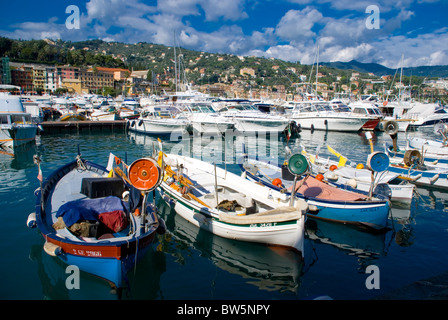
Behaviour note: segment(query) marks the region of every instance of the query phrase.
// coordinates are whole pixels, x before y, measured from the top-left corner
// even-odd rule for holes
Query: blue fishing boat
[[[301,155],[295,155],[290,158],[290,162],[296,156],[302,156],[300,165],[305,173],[299,178],[295,180],[295,174],[292,173],[288,165],[281,166],[254,159],[250,159],[246,154],[239,164],[244,176],[249,179],[257,182],[281,192],[290,197],[294,192],[297,198],[298,198],[306,201],[310,207],[307,213],[308,217],[358,225],[373,230],[387,230],[388,218],[390,206],[389,199],[385,198],[373,197],[366,193],[359,190],[343,189],[330,184],[311,174],[308,170],[308,164],[306,158]]]
[[[138,159],[128,166],[111,154],[107,168],[83,159],[79,153],[75,160],[54,171],[46,180],[42,179],[39,157],[35,156],[39,171],[38,179],[42,182],[36,194],[36,211],[28,217],[27,226],[39,228],[45,240],[44,248],[45,252],[60,259],[68,265],[76,266],[81,270],[103,278],[117,288],[123,288],[127,273],[146,253],[156,234],[164,232],[164,222],[158,218],[155,206],[148,202],[148,196],[161,182],[160,167],[151,159]]]

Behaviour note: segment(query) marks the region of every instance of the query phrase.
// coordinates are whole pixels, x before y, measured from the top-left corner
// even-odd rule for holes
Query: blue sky
[[[37,39],[50,38],[76,41],[90,39],[131,43],[144,42],[172,45],[175,33],[181,47],[201,51],[270,57],[310,64],[315,61],[317,43],[319,47],[319,61],[349,61],[353,59],[363,62],[376,62],[392,68],[399,67],[402,54],[405,66],[434,65],[448,65],[448,0],[316,0],[159,0],[91,0],[87,1],[73,0],[43,1],[23,0],[3,4],[5,9],[0,12],[0,35],[17,39]],[[80,12],[80,29],[70,29],[66,27],[66,21],[70,14],[66,13],[68,5],[76,5]],[[376,5],[379,13],[379,29],[374,29],[366,27],[366,21],[372,13],[365,9],[370,5]]]

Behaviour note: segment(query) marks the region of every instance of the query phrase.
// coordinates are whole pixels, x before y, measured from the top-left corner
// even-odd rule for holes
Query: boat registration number
[[[256,228],[271,227],[275,226],[278,224],[275,222],[273,223],[260,223],[250,224],[250,227]]]
[[[103,254],[99,251],[82,250],[78,249],[73,249],[73,253],[76,255],[78,255],[90,257],[101,257],[102,255]]]

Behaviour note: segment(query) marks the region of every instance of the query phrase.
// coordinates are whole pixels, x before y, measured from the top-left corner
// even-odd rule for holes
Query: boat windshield
[[[243,105],[239,104],[237,105],[231,105],[227,106],[222,110],[225,111],[231,111],[229,110],[236,111],[253,110],[257,110],[254,106],[250,105]]]
[[[215,111],[211,106],[207,105],[203,105],[197,104],[199,105],[192,105],[190,108],[191,112],[196,113],[215,113]]]
[[[353,113],[360,114],[367,114],[367,110],[366,112],[365,108],[361,108],[357,107],[353,109]]]
[[[315,105],[315,109],[318,111],[332,111],[331,107],[328,104],[324,103],[320,103]]]
[[[351,110],[347,105],[343,104],[337,104],[333,105],[333,110],[337,112],[351,112]]]

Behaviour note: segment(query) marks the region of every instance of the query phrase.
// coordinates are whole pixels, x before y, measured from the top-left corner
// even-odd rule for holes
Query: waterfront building
[[[16,64],[10,63],[11,80],[11,84],[17,86],[21,87],[23,92],[31,92],[34,90],[33,85],[33,71],[32,67],[21,64]]]
[[[1,83],[4,84],[11,84],[11,74],[9,62],[9,57],[2,57],[1,60],[0,68]]]
[[[50,92],[54,92],[58,87],[58,83],[59,83],[57,74],[56,69],[55,67],[48,66],[46,67],[45,68],[45,91]]]

